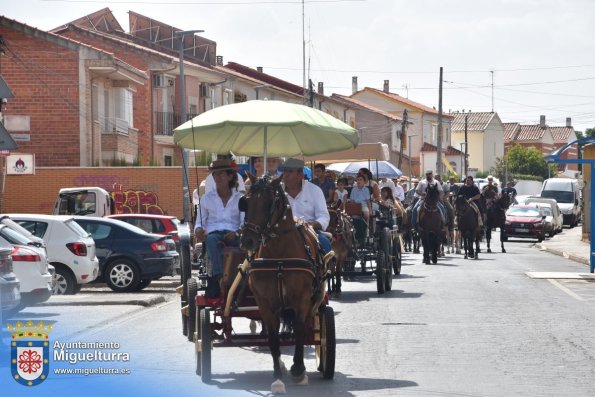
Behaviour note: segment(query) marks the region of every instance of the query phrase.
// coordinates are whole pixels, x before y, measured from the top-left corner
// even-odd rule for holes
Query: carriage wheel
[[[400,242],[397,238],[397,242],[393,244],[393,262],[392,260],[393,270],[395,275],[400,275],[401,273],[402,261],[402,255]]]
[[[186,280],[190,278],[191,270],[190,243],[189,239],[185,236],[180,237],[180,284],[182,285],[181,304],[182,309],[188,303],[186,300],[188,293],[187,294]],[[184,336],[188,336],[190,341],[192,337],[192,334],[188,332],[188,325],[187,318],[182,314],[182,331]]]
[[[384,271],[386,264],[385,255],[383,251],[378,251],[376,259],[376,270],[377,290],[378,294],[383,294],[385,290],[385,271]]]
[[[188,306],[188,315],[185,319],[187,324],[187,337],[190,342],[194,341],[193,340],[196,327],[196,303],[195,299],[198,289],[198,285],[196,279],[191,277],[186,282],[186,289],[187,295],[186,299]]]
[[[381,251],[384,253],[385,259],[383,270],[384,274],[384,288],[386,292],[391,291],[392,287],[392,262],[391,258],[393,249],[393,243],[390,230],[386,227],[381,230],[381,236],[380,240],[381,246]]]
[[[201,366],[201,380],[205,383],[210,382],[211,378],[211,353],[212,341],[210,319],[210,309],[204,309],[200,311],[200,319],[201,353],[196,354],[200,356]]]
[[[322,306],[319,311],[318,318],[319,318],[320,340],[320,345],[315,345],[317,368],[322,374],[324,379],[332,379],[334,376],[335,365],[336,347],[335,322],[334,317],[334,310],[329,306]]]
[[[196,334],[194,339],[195,347],[196,371],[195,369],[196,374],[200,376],[202,371],[202,344],[201,339],[202,341],[201,332],[201,315],[202,310],[199,308],[197,313],[194,317]]]

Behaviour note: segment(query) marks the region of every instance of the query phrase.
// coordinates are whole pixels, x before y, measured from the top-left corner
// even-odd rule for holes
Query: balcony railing
[[[107,117],[103,119],[102,129],[104,133],[116,133],[129,134],[129,124],[127,120],[113,117]]]
[[[183,123],[181,120],[181,116],[179,113],[165,112],[153,112],[153,127],[155,135],[160,135],[173,136],[173,129],[177,127]],[[187,114],[185,122],[197,116],[196,114]]]

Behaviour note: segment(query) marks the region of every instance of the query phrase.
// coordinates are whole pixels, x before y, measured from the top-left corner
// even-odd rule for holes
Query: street
[[[506,243],[507,254],[481,252],[478,260],[465,260],[459,255],[448,255],[435,265],[422,265],[421,255],[405,254],[402,275],[393,281],[393,291],[379,296],[372,278],[345,282],[341,299],[330,301],[336,315],[337,354],[335,379],[326,382],[315,370],[314,350],[306,348],[306,365],[310,380],[309,386],[295,386],[287,379],[288,395],[332,396],[584,396],[595,395],[595,339],[592,320],[595,309],[595,282],[587,280],[531,278],[525,272],[585,272],[585,266],[538,250],[533,242],[518,240]],[[267,350],[252,348],[219,348],[214,350],[212,360],[213,382],[205,386],[194,373],[194,346],[182,336],[178,296],[167,282],[138,295],[161,297],[148,307],[130,303],[131,296],[90,288],[83,288],[84,300],[101,300],[101,296],[127,304],[59,306],[50,305],[26,309],[18,318],[55,321],[51,340],[87,342],[91,341],[118,342],[121,351],[130,353],[130,362],[121,364],[133,369],[129,376],[108,376],[111,387],[128,387],[131,383],[146,389],[143,395],[198,395],[207,396],[268,395],[272,377],[272,360]],[[45,383],[56,387],[65,383],[63,376],[51,375]],[[284,363],[291,364],[291,348],[284,350]]]

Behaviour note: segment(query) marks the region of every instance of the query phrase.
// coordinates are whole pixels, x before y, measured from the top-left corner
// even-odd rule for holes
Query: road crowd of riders
[[[315,228],[323,252],[331,251],[331,242],[324,233],[329,223],[328,207],[344,209],[347,203],[361,207],[363,217],[367,224],[372,214],[390,209],[404,217],[404,208],[412,207],[411,226],[416,229],[418,209],[422,205],[428,186],[436,184],[442,196],[438,206],[445,226],[449,215],[446,203],[450,197],[462,196],[477,212],[479,225],[485,224],[486,207],[503,193],[516,197],[516,192],[511,183],[501,190],[489,175],[486,184],[480,192],[471,175],[465,178],[461,186],[452,175],[446,183],[431,170],[427,170],[422,181],[413,178],[408,186],[406,177],[396,178],[382,178],[376,182],[369,168],[361,168],[355,177],[338,177],[335,173],[326,169],[324,164],[316,164],[311,182],[304,175],[304,161],[294,158],[283,160],[277,157],[267,157],[266,171],[263,157],[252,157],[249,164],[251,173],[256,176],[283,177],[282,184],[295,218],[301,218]],[[194,233],[197,242],[203,242],[212,264],[212,275],[206,291],[206,297],[219,296],[219,280],[222,274],[222,246],[240,246],[239,236],[245,214],[239,210],[239,200],[250,188],[250,178],[242,179],[234,161],[228,155],[219,157],[209,165],[209,175],[194,192],[193,201],[196,214]]]

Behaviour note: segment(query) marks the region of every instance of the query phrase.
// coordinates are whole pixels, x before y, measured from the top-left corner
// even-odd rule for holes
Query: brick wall
[[[104,188],[110,192],[119,189],[126,194],[129,206],[134,207],[133,200],[143,197],[151,196],[157,200],[157,205],[167,214],[182,218],[182,172],[180,167],[94,167],[86,168],[64,167],[49,167],[47,168],[36,168],[36,175],[7,175],[1,213],[34,213],[51,214],[59,189],[67,187],[88,187],[95,186]],[[205,178],[208,172],[205,166],[189,169],[189,182],[191,193],[197,185],[197,176],[199,182]]]
[[[80,164],[80,140],[78,52],[33,35],[29,35],[0,25],[0,33],[6,42],[7,50],[2,59],[2,75],[16,96],[7,103],[3,115],[30,116],[30,131],[16,132],[30,135],[30,142],[18,142],[18,152],[36,153],[36,164],[43,166],[71,166]]]

